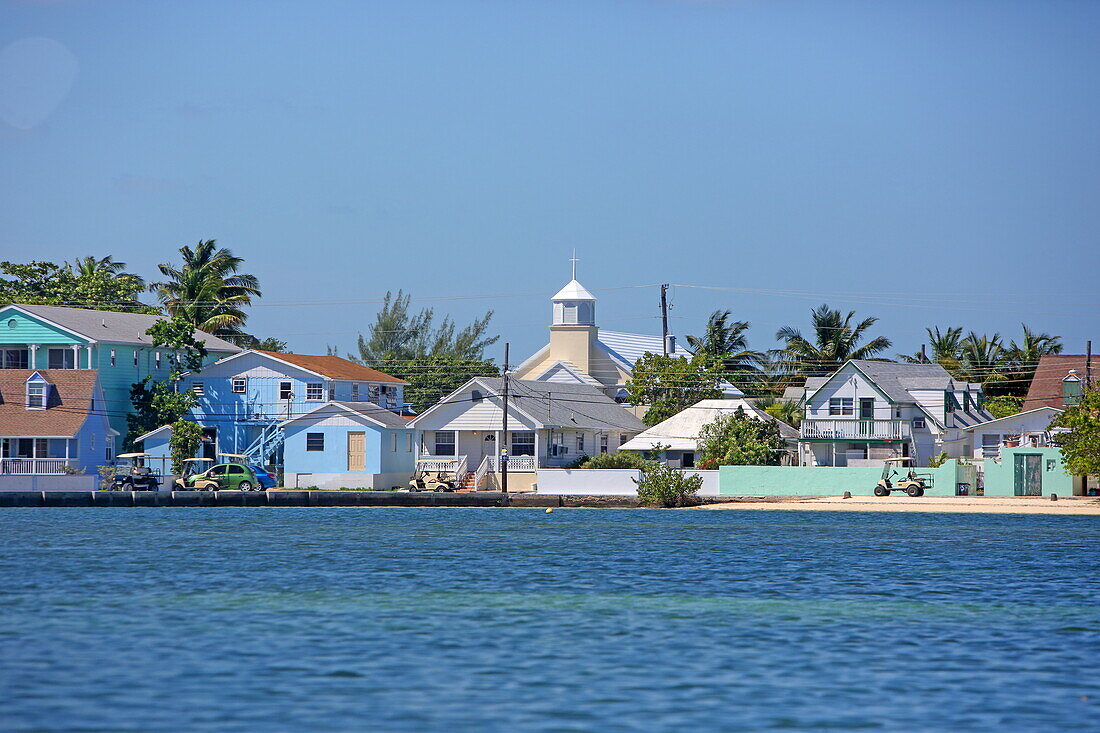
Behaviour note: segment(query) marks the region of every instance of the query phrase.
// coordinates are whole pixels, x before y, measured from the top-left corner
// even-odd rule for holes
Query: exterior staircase
[[[474,472],[468,472],[459,483],[456,491],[463,492],[472,492],[478,490],[479,476]]]
[[[257,439],[242,453],[248,457],[248,462],[260,465],[265,465],[283,443],[285,439],[284,431],[279,428],[276,420],[263,427]]]

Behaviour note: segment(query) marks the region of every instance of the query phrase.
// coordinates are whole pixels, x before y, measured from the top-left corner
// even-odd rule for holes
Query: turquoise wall
[[[721,466],[719,470],[719,495],[787,496],[840,495],[849,490],[854,496],[873,496],[873,491],[882,474],[882,467],[764,466]],[[932,473],[934,486],[925,493],[930,496],[954,496],[957,480],[967,480],[973,468],[965,465],[960,472],[956,460],[950,460],[938,469],[917,468],[918,473]]]
[[[77,338],[67,332],[30,317],[10,307],[0,308],[0,344],[55,344],[90,343],[85,339]],[[44,354],[40,351],[39,356],[44,359]],[[46,366],[44,362],[39,367]]]
[[[1002,448],[1000,462],[989,459],[984,460],[984,492],[986,496],[1015,496],[1015,455],[1041,455],[1043,467],[1042,474],[1042,496],[1048,496],[1053,493],[1063,496],[1071,496],[1073,492],[1073,477],[1065,471],[1060,450],[1056,448]]]

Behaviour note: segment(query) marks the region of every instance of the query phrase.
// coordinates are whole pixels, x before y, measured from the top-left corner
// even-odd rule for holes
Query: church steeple
[[[574,252],[571,261],[572,267],[572,280],[552,298],[553,308],[553,326],[567,325],[595,326],[595,306],[596,298],[576,280],[576,267],[577,259]]]

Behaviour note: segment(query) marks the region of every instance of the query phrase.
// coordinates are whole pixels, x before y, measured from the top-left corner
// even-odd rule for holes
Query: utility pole
[[[1086,354],[1085,377],[1085,387],[1087,391],[1091,386],[1091,378],[1092,374],[1091,369],[1092,345],[1092,341],[1088,340],[1086,344]]]
[[[508,494],[508,420],[509,398],[509,343],[505,343],[504,348],[504,354],[502,388],[503,418],[501,445],[499,446],[501,479],[501,488],[503,493]]]
[[[668,341],[669,332],[668,327],[668,316],[667,293],[670,284],[660,284],[660,305],[662,313],[662,338],[663,354],[669,356]]]
[[[929,363],[926,355],[926,348],[925,344],[921,344],[920,359],[921,363]]]

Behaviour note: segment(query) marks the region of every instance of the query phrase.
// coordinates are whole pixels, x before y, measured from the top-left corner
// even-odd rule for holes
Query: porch
[[[75,461],[63,458],[0,458],[0,475],[16,475],[20,476],[39,475],[65,475],[69,473],[69,469],[76,469]]]
[[[78,447],[76,439],[12,436],[0,438],[0,475],[65,475],[77,468]]]
[[[800,441],[909,441],[912,436],[911,423],[907,420],[845,419],[831,419],[811,418],[803,420],[800,426]]]

